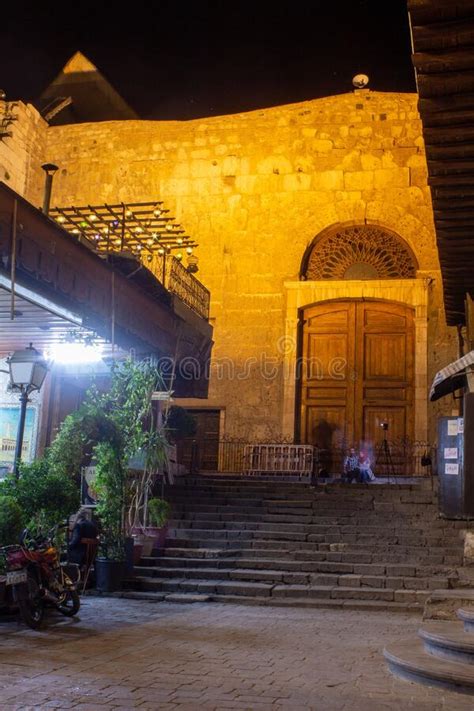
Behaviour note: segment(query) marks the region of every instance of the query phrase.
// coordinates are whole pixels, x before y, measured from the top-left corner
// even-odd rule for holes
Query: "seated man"
[[[98,528],[94,522],[88,519],[87,510],[81,509],[78,514],[74,525],[72,531],[68,546],[68,557],[70,562],[78,564],[81,567],[89,563],[87,559],[89,551],[96,546],[98,541]]]
[[[343,476],[342,478],[346,483],[352,483],[354,479],[357,483],[360,481],[361,472],[360,471],[359,458],[357,455],[354,447],[350,447],[349,454],[345,457],[343,467]]]

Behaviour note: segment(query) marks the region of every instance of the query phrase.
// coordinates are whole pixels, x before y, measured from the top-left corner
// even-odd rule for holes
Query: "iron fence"
[[[375,475],[384,477],[399,476],[429,477],[436,473],[436,447],[427,442],[403,440],[389,440],[386,445],[376,445],[369,454]],[[285,458],[289,458],[295,445],[290,441],[254,442],[237,439],[219,440],[216,449],[216,456],[212,463],[214,471],[222,473],[243,473],[259,467],[255,465],[255,458],[262,448],[283,462],[280,469],[284,471],[289,465]],[[324,449],[314,446],[313,451],[312,474],[316,476],[338,476],[342,473],[344,458],[347,453],[343,448]],[[190,470],[199,471],[201,458],[199,454],[201,449],[206,446],[205,442],[195,442]],[[309,468],[305,460],[305,472]]]

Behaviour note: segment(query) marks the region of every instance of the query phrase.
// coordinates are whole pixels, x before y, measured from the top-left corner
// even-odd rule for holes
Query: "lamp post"
[[[13,473],[18,479],[18,467],[21,459],[27,404],[29,401],[29,395],[35,390],[39,391],[43,383],[48,370],[47,363],[41,354],[30,343],[29,347],[23,350],[15,351],[7,360],[10,376],[10,385],[12,390],[20,392],[20,415],[15,449]]]

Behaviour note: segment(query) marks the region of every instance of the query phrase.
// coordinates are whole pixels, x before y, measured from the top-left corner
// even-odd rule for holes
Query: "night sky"
[[[0,85],[10,99],[34,100],[55,76],[74,52],[79,49],[92,61],[142,118],[180,119],[223,114],[306,100],[352,90],[352,76],[361,72],[370,75],[370,89],[384,91],[416,91],[412,63],[406,0],[312,0],[252,0],[150,0],[146,3],[128,1],[125,9],[106,1],[65,3],[11,0],[3,4],[0,22]]]

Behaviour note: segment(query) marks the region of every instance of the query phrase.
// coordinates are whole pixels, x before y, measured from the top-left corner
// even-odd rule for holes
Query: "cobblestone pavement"
[[[184,605],[101,598],[86,598],[77,621],[51,616],[51,622],[43,632],[32,632],[12,620],[0,622],[0,709],[81,709],[85,711],[112,709],[169,710],[247,710],[386,711],[412,709],[418,711],[473,711],[473,697],[400,680],[389,674],[382,655],[383,644],[415,633],[419,619],[413,615],[329,610],[266,608],[209,604]]]

